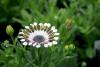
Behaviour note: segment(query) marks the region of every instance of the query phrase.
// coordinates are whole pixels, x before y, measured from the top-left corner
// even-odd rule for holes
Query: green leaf
[[[88,48],[87,47],[86,52],[87,57],[92,58],[95,56],[95,52],[92,48]]]

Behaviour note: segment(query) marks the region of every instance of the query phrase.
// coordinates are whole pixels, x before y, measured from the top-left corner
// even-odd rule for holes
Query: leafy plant
[[[82,59],[93,58],[95,55],[93,47],[94,45],[94,41],[99,40],[100,38],[100,24],[99,26],[100,18],[99,20],[100,14],[100,1],[98,0],[0,0],[0,25],[1,23],[5,24],[9,24],[18,22],[19,23],[24,27],[26,25],[28,25],[34,22],[41,23],[48,22],[55,26],[58,30],[60,34],[60,38],[58,44],[58,45],[50,47],[51,48],[42,48],[44,47],[37,49],[32,47],[28,47],[22,46],[22,45],[17,38],[18,37],[11,36],[10,40],[6,39],[6,41],[0,42],[0,67],[29,67],[56,67],[60,66],[59,64],[63,65],[63,61],[64,62],[68,63],[65,66],[71,62],[74,61],[76,62],[76,53],[79,53],[80,58],[77,59]],[[65,47],[67,43],[67,47],[71,45],[73,43],[76,48],[74,49],[76,50],[65,50]],[[77,65],[78,64],[73,62],[73,64]],[[72,61],[69,61],[69,59],[72,59]],[[66,60],[65,62],[66,57],[68,60],[68,61]],[[67,66],[70,67],[75,67],[73,66]],[[1,24],[0,29],[2,26]],[[16,27],[18,27],[17,24]],[[16,32],[16,30],[13,31]],[[71,58],[75,57],[74,58],[74,59]],[[2,36],[1,33],[0,35]],[[9,30],[11,30],[10,28]],[[62,7],[59,7],[60,6]],[[70,53],[71,52],[73,53]]]

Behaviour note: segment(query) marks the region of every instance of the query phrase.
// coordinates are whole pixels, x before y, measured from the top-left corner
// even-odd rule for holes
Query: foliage
[[[91,58],[95,56],[94,54],[95,54],[93,49],[94,43],[95,40],[99,40],[100,38],[100,29],[99,31],[100,25],[99,26],[100,18],[99,20],[100,14],[100,0],[0,0],[0,23],[9,23],[9,24],[17,22],[19,23],[23,26],[28,25],[31,23],[36,22],[40,23],[41,22],[48,22],[55,26],[56,26],[59,31],[60,35],[60,39],[58,45],[50,47],[51,48],[41,48],[37,49],[32,47],[25,47],[18,41],[17,37],[13,38],[14,39],[10,42],[9,40],[6,44],[6,42],[2,42],[0,52],[0,67],[29,67],[55,67],[61,63],[58,62],[62,62],[62,58],[63,60],[66,56],[72,56],[76,55],[76,51],[77,51],[82,59]],[[76,48],[74,51],[72,50],[64,50],[65,45],[71,44],[72,42]],[[61,4],[59,5],[64,7],[58,7],[60,6],[56,4]],[[67,53],[66,55],[67,51],[69,52],[68,55]],[[70,51],[72,52],[71,55],[70,55]],[[70,63],[69,61],[68,65]],[[17,24],[16,26],[18,27]],[[72,66],[67,66],[70,67]],[[12,40],[12,37],[11,38]]]

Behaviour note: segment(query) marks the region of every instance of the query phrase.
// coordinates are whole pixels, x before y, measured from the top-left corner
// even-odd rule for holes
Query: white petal
[[[37,23],[36,22],[33,23],[36,27]]]
[[[22,44],[26,46],[27,44],[27,42],[25,42]]]
[[[20,41],[25,41],[25,39],[21,39]]]
[[[25,26],[26,29],[29,29],[29,26]]]
[[[49,27],[52,25],[49,23],[46,25]]]
[[[44,44],[44,47],[48,47],[48,44]]]
[[[55,28],[55,26],[53,26],[52,25],[51,30],[54,30]]]
[[[57,41],[54,41],[51,43],[56,44],[57,44]]]
[[[60,38],[58,37],[54,37],[54,40],[58,40]]]
[[[33,24],[29,24],[32,26],[33,26]]]
[[[35,46],[37,47],[35,48],[40,48],[42,46],[39,44]]]
[[[54,35],[59,35],[59,33],[54,33]]]
[[[50,42],[49,41],[48,46],[52,46],[52,43]]]
[[[18,38],[25,38],[22,36],[18,36]]]
[[[44,22],[44,26],[47,26],[49,24],[45,23]]]
[[[34,43],[33,46],[36,46],[38,44]]]
[[[19,32],[19,34],[25,34],[23,32]]]
[[[57,32],[57,29],[54,29],[51,31],[56,32]]]
[[[32,45],[32,41],[31,43],[30,41],[28,45]]]
[[[57,32],[57,28],[56,30],[54,25],[53,27],[52,25],[51,29],[53,32]]]
[[[39,23],[40,26],[44,25],[42,24],[44,23]]]

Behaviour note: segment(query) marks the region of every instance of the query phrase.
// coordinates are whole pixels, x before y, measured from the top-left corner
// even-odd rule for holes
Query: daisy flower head
[[[27,45],[32,46],[38,48],[42,46],[45,47],[47,47],[57,44],[57,42],[59,38],[58,35],[59,37],[59,33],[58,33],[56,28],[54,27],[56,26],[51,26],[51,24],[47,23],[38,23],[34,22],[33,24],[30,24],[30,26],[25,26],[25,29],[21,29],[21,30],[18,35],[18,37],[22,43],[23,45]]]

